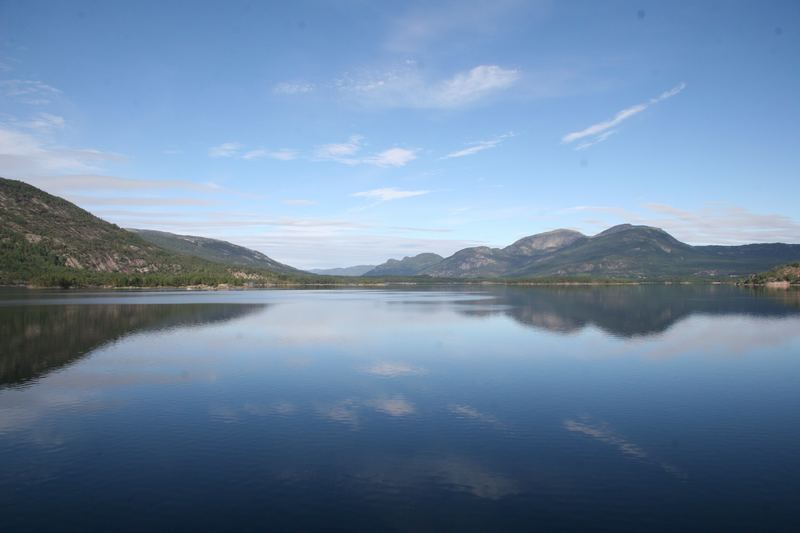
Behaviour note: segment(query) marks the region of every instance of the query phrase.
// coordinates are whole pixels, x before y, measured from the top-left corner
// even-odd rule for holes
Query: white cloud
[[[618,130],[612,129],[613,130],[608,130],[596,136],[592,139],[581,143],[576,146],[574,149],[580,151],[605,141],[610,137],[618,132]]]
[[[284,149],[273,151],[268,150],[261,148],[263,149],[256,149],[245,152],[241,155],[241,159],[247,160],[251,160],[265,158],[269,158],[287,161],[295,159],[299,156],[295,150]]]
[[[67,193],[65,196],[68,200],[82,206],[139,206],[143,207],[156,206],[198,206],[211,204],[212,202],[208,200],[196,198],[134,197],[135,196],[113,197],[101,197],[86,195],[76,195]]]
[[[594,124],[584,129],[566,134],[562,138],[562,144],[568,144],[589,137],[594,138],[580,145],[575,149],[584,149],[594,144],[601,142],[606,139],[611,135],[608,131],[616,127],[624,121],[642,112],[651,106],[678,94],[685,89],[686,83],[680,83],[679,85],[645,102],[629,107],[618,112],[609,120]]]
[[[417,158],[416,150],[394,147],[369,156],[360,156],[364,138],[360,135],[351,135],[347,142],[326,144],[318,147],[314,153],[314,159],[318,161],[333,161],[348,165],[356,165],[365,164],[383,167],[402,167]]]
[[[353,157],[361,148],[363,136],[359,135],[351,135],[347,141],[343,143],[332,143],[319,146],[315,151],[314,156],[316,160],[328,160],[335,161],[346,164],[358,164],[359,160]]]
[[[479,141],[472,143],[466,148],[452,152],[442,157],[442,159],[459,158],[475,154],[495,147],[502,143],[506,139],[513,136],[513,133],[508,133],[489,140]]]
[[[462,107],[476,102],[512,86],[521,76],[520,70],[504,68],[497,65],[479,65],[467,71],[457,73],[446,80],[432,81],[425,79],[414,62],[410,62],[402,67],[384,72],[368,73],[353,77],[347,76],[336,81],[337,87],[345,94],[355,97],[357,102],[386,107],[437,108],[444,109]]]
[[[27,80],[13,79],[0,81],[0,91],[7,97],[31,105],[45,105],[51,103],[53,99],[57,98],[63,93],[60,90],[43,82],[35,80]]]
[[[314,91],[315,88],[313,84],[302,82],[284,82],[276,84],[273,88],[273,92],[277,94],[288,95],[306,94]]]
[[[205,184],[192,182],[187,180],[156,180],[134,179],[103,175],[83,174],[69,174],[57,176],[35,176],[25,180],[48,191],[65,192],[78,190],[87,191],[129,191],[152,190],[184,190],[207,191],[218,190],[218,186],[209,183]]]
[[[411,161],[417,158],[416,151],[402,148],[392,148],[372,156],[368,157],[363,160],[364,163],[384,167],[400,167],[405,165]]]
[[[785,215],[756,213],[741,207],[729,205],[711,205],[695,210],[683,209],[663,204],[650,203],[644,205],[639,209],[628,209],[610,206],[576,206],[566,210],[595,214],[600,220],[586,221],[600,230],[612,225],[623,222],[660,227],[680,240],[695,245],[717,244],[722,245],[738,245],[752,243],[766,243],[777,242],[800,243],[800,223]]]
[[[19,122],[19,125],[39,133],[48,133],[65,128],[65,120],[63,117],[49,113],[42,112],[34,116],[31,120]]]
[[[383,202],[419,196],[427,194],[431,191],[426,190],[408,191],[401,190],[394,188],[378,188],[380,189],[375,189],[353,193],[351,196],[372,199]]]
[[[251,150],[246,152],[242,154],[241,158],[246,160],[259,159],[267,156],[268,154],[267,150],[261,149]]]
[[[458,0],[447,2],[425,2],[406,10],[398,9],[399,13],[393,19],[387,33],[385,47],[394,52],[414,53],[434,45],[457,43],[460,36],[467,36],[472,43],[476,37],[494,35],[510,26],[514,16],[528,24],[540,17],[547,9],[548,2],[512,0]]]
[[[227,142],[210,148],[208,152],[209,156],[215,158],[224,158],[236,156],[243,147],[243,145],[237,142]]]
[[[463,105],[478,99],[493,91],[510,87],[519,77],[519,71],[515,69],[505,69],[495,65],[480,65],[467,72],[458,74],[450,80],[441,84],[432,96],[434,103],[438,103],[438,107],[451,107]]]
[[[418,238],[400,234],[375,233],[374,228],[359,228],[342,220],[342,225],[321,225],[304,227],[290,226],[276,226],[274,231],[265,231],[254,234],[250,231],[233,234],[225,227],[215,225],[213,221],[198,221],[196,226],[187,227],[179,220],[157,221],[141,219],[135,223],[130,222],[129,226],[163,230],[189,234],[203,231],[202,235],[222,238],[260,251],[282,262],[300,268],[322,268],[339,265],[366,264],[380,264],[390,257],[412,256],[424,252],[434,252],[446,257],[461,249],[487,243],[472,240],[460,239]]]
[[[101,151],[93,149],[76,149],[62,147],[45,141],[36,135],[0,125],[0,169],[5,176],[12,177],[27,177],[39,175],[46,175],[58,172],[95,172],[103,163],[124,159],[121,155]],[[37,134],[43,133],[36,130]]]
[[[298,154],[295,150],[287,149],[279,149],[281,150],[270,151],[267,155],[271,158],[285,161],[297,159]]]

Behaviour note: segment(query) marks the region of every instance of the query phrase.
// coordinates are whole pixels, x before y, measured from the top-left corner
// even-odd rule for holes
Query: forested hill
[[[23,182],[0,178],[0,284],[73,285],[143,285],[147,286],[234,283],[232,284],[281,282],[288,280],[286,274],[265,268],[232,267],[164,249],[131,232],[103,220],[67,201]]]

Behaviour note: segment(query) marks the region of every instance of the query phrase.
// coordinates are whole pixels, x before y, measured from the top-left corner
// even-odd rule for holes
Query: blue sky
[[[593,234],[621,221],[656,225],[693,244],[800,241],[800,203],[797,199],[800,162],[800,2],[539,2],[535,1],[439,2],[120,2],[57,2],[1,0],[0,5],[0,175],[26,180],[120,225],[224,238],[262,251],[283,262],[305,268],[370,263],[431,250],[446,255],[470,245],[504,246],[523,236],[564,226]]]

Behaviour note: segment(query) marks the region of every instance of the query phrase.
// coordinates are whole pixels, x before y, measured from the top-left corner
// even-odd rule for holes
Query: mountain
[[[309,269],[308,272],[319,275],[354,277],[361,276],[375,268],[375,265],[356,265],[356,266],[322,269]]]
[[[520,279],[550,277],[572,277],[650,279],[700,278],[723,279],[764,271],[777,265],[800,260],[800,245],[779,243],[736,246],[692,246],[680,241],[661,229],[648,226],[621,224],[590,237],[575,231],[562,229],[525,237],[504,248],[477,247],[467,248],[413,273],[407,270],[399,274],[394,273],[397,269],[387,268],[380,274],[376,274],[377,268],[366,275],[421,275],[445,278],[505,278]],[[397,267],[401,262],[390,260],[381,267]]]
[[[434,253],[424,253],[411,257],[404,257],[402,260],[390,259],[365,273],[364,276],[374,277],[389,276],[415,276],[420,274],[429,268],[441,262],[443,257]]]
[[[179,285],[231,283],[240,284],[245,282],[260,283],[279,281],[286,278],[284,274],[263,268],[233,267],[164,249],[143,239],[138,235],[103,220],[67,201],[20,181],[0,178],[0,284],[32,283],[42,285]]]
[[[426,270],[424,274],[437,277],[493,277],[504,276],[524,266],[537,258],[544,257],[573,244],[587,239],[583,234],[572,230],[561,229],[525,237],[502,249],[483,247],[476,247],[463,249]]]
[[[163,249],[204,259],[212,262],[230,265],[262,268],[276,272],[292,273],[298,270],[274,260],[260,252],[225,241],[202,237],[185,235],[180,235],[162,231],[135,229],[127,229],[150,243]]]
[[[800,245],[789,245],[780,243],[737,246],[691,246],[678,240],[659,228],[624,224],[613,227],[594,236],[580,240],[553,253],[535,259],[524,266],[506,274],[511,277],[572,276],[641,279],[657,279],[694,277],[723,279],[735,276],[741,276],[770,268],[778,264],[800,259]]]

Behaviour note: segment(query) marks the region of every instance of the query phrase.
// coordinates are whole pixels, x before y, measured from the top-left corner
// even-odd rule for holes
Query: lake
[[[229,291],[0,291],[0,514],[3,531],[348,530],[431,531],[566,530],[799,531],[800,517],[800,291],[747,290],[731,286],[652,286],[588,287],[451,287],[416,289]]]

